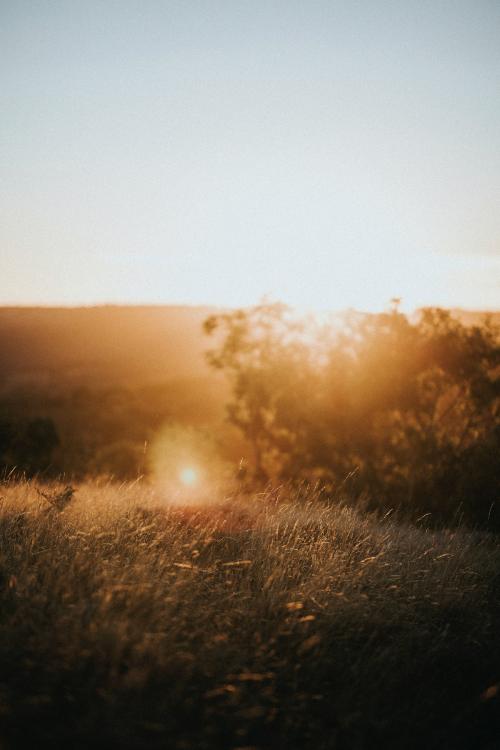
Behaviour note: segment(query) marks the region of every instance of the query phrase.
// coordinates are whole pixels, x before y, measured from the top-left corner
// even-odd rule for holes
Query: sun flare
[[[181,470],[180,475],[180,480],[182,484],[188,487],[194,486],[198,481],[199,476],[197,471],[192,467],[186,467]]]

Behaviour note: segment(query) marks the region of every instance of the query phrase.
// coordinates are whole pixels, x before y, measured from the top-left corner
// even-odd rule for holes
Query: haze
[[[1,164],[3,183],[0,211],[0,304],[180,303],[229,305],[252,304],[265,294],[305,307],[381,309],[392,296],[401,296],[408,308],[427,304],[479,308],[500,307],[500,6],[493,0],[438,2],[143,2],[25,2],[0,2]]]

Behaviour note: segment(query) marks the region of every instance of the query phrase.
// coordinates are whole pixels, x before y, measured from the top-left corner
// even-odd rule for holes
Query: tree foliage
[[[358,488],[369,492],[373,502],[449,517],[461,509],[473,521],[491,520],[500,487],[500,351],[498,331],[487,319],[480,325],[466,326],[442,308],[423,309],[414,321],[401,313],[396,305],[391,311],[379,314],[347,313],[342,320],[321,322],[311,318],[298,318],[289,307],[279,303],[264,303],[255,307],[211,316],[205,323],[206,332],[218,338],[208,357],[212,365],[229,375],[233,395],[228,407],[228,419],[241,430],[251,447],[256,479],[308,478],[334,486],[355,474]]]

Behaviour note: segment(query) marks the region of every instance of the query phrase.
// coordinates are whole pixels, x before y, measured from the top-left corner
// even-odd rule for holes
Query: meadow
[[[0,487],[0,664],[0,743],[5,750],[40,747],[175,748],[181,750],[273,748],[355,749],[376,748],[498,748],[500,679],[500,548],[494,535],[463,528],[432,529],[423,517],[410,526],[392,513],[369,513],[310,488],[285,486],[251,495],[228,491],[196,503],[171,502],[165,492],[145,480],[120,484],[96,480],[75,485],[73,494],[59,485],[37,485],[36,481],[5,481]]]

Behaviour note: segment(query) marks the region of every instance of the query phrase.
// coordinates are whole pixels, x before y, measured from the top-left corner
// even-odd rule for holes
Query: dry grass
[[[29,483],[1,486],[0,531],[1,618],[0,625],[0,738],[5,748],[50,746],[140,748],[372,748],[376,747],[495,748],[500,674],[498,579],[500,552],[494,539],[468,531],[434,531],[358,514],[354,509],[324,506],[314,495],[302,503],[285,491],[251,499],[233,498],[209,507],[169,507],[152,486],[84,483],[60,513]]]

